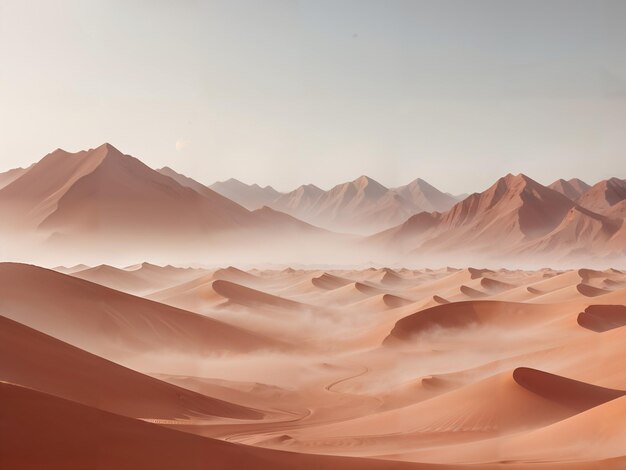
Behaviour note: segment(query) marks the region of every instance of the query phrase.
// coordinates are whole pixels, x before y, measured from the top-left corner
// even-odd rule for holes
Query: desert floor
[[[471,268],[326,270],[320,269],[201,269],[143,264],[122,269],[107,266],[46,269],[30,265],[4,263],[0,265],[0,433],[0,463],[3,468],[410,468],[626,468],[626,273],[616,270],[491,270]]]

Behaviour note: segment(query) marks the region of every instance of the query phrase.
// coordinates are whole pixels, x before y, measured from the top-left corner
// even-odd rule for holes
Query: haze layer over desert
[[[0,0],[0,470],[625,470],[626,461],[626,0],[221,0],[161,1]]]

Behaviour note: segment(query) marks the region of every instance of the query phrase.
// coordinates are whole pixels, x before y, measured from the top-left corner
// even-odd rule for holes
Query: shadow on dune
[[[626,326],[626,306],[622,305],[591,305],[578,315],[577,320],[578,324],[585,328],[599,333]]]

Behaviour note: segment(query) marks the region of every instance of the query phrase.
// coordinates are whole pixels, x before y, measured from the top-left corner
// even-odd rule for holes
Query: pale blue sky
[[[420,176],[447,192],[479,191],[507,172],[523,172],[545,184],[557,178],[578,176],[590,182],[612,175],[626,178],[626,1],[483,0],[381,1],[354,0],[316,1],[0,0],[0,169],[27,165],[57,147],[73,151],[109,142],[154,167],[169,165],[205,183],[233,177],[286,190],[309,181],[325,187],[366,174],[388,185],[400,185]]]

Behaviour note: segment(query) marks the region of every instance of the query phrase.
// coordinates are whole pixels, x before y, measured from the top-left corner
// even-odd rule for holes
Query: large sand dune
[[[136,372],[60,341],[4,317],[0,317],[0,351],[3,357],[11,357],[11,361],[3,362],[0,372],[0,380],[25,386],[101,409],[131,417],[159,419],[190,418],[194,417],[211,419],[217,417],[240,419],[260,419],[263,415],[257,411],[201,395]]]
[[[310,456],[250,448],[170,430],[156,425],[126,418],[28,389],[5,383],[0,383],[0,398],[2,402],[12,404],[0,410],[0,426],[3,438],[0,442],[0,461],[4,467],[15,469],[33,469],[37,468],[62,469],[104,468],[127,469],[170,469],[175,468],[198,469],[214,468],[233,469],[247,468],[270,469],[299,469],[316,468],[321,470],[338,468],[355,469],[407,469],[433,468],[427,465],[414,465],[398,462],[394,463],[371,460]]]
[[[99,355],[117,358],[149,351],[167,351],[192,354],[205,354],[277,347],[281,342],[261,337],[251,332],[193,313],[154,302],[49,270],[23,264],[1,263],[0,268],[0,291],[4,316]]]

